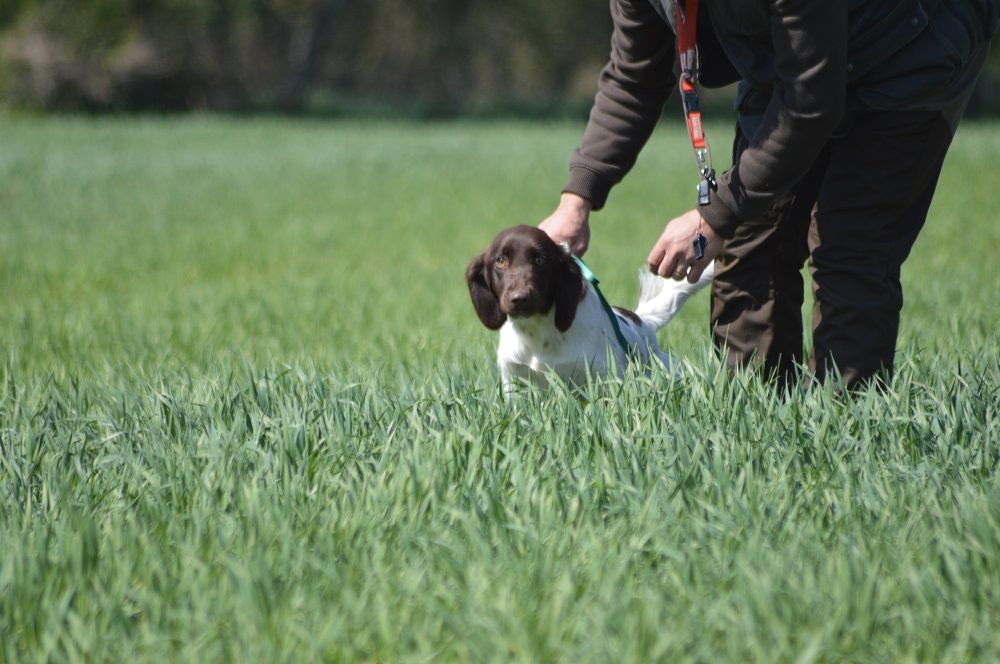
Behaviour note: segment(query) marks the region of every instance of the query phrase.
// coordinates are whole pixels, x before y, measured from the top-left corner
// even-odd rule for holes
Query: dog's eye
[[[496,258],[495,263],[497,267],[502,269],[507,267],[507,259],[505,255],[501,255]]]
[[[534,264],[539,266],[544,264],[545,260],[544,256],[540,255],[536,255],[534,259]]]

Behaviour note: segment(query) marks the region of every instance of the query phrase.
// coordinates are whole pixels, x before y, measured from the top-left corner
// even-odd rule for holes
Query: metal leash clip
[[[701,178],[697,186],[698,192],[698,205],[704,206],[709,204],[711,192],[717,190],[716,174],[714,169],[711,165],[711,157],[707,147],[695,150],[695,156],[698,168]]]

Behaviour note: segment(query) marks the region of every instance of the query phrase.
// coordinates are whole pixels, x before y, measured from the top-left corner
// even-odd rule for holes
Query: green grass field
[[[373,661],[996,661],[1000,656],[1000,352],[998,348],[1000,125],[968,123],[958,134],[927,227],[903,273],[907,293],[896,378],[890,391],[837,399],[822,389],[781,402],[752,376],[726,377],[707,338],[707,294],[701,293],[663,335],[665,344],[692,363],[692,374],[677,384],[659,376],[587,386],[581,399],[560,391],[501,399],[494,362],[495,336],[480,327],[465,293],[463,267],[502,226],[539,221],[552,208],[583,125],[503,122],[424,124],[194,118],[126,120],[0,117],[0,661],[290,661],[294,660]],[[661,126],[632,175],[595,219],[590,262],[612,302],[633,303],[636,271],[668,217],[690,207],[692,166],[680,125]],[[721,156],[732,131],[717,125],[709,131]]]

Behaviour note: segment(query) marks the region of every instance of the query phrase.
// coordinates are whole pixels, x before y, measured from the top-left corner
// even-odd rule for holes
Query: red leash
[[[716,175],[712,163],[710,150],[704,131],[697,88],[698,76],[697,26],[698,0],[686,0],[686,11],[681,9],[681,0],[677,0],[675,6],[677,42],[680,74],[679,79],[680,93],[688,130],[700,178],[697,186],[699,206],[709,205],[711,198],[711,192],[717,189]],[[699,229],[692,243],[696,261],[704,258],[707,240],[700,230],[700,221]]]
[[[710,150],[703,127],[697,88],[698,78],[698,56],[696,40],[697,28],[698,0],[686,0],[687,10],[682,9],[680,0],[675,4],[676,18],[677,42],[680,72],[679,85],[686,122],[700,178],[698,186],[698,204],[704,206],[710,203],[710,192],[717,188],[715,172],[712,166]]]

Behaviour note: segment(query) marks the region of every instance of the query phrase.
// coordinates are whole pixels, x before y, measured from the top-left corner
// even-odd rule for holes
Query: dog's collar
[[[600,302],[612,325],[617,340],[622,349],[626,354],[630,354],[632,349],[628,344],[621,330],[619,320],[599,288],[599,279],[579,257],[570,252],[571,257],[580,269],[583,277],[590,283],[598,297]]]

